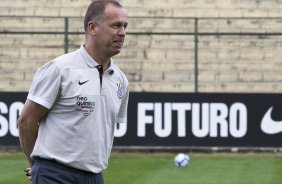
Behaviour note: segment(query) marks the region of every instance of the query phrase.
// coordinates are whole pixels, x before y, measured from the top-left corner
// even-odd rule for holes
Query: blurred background
[[[280,129],[274,133],[261,128],[261,123],[268,109],[274,107],[271,117],[277,121],[281,120],[282,64],[281,60],[282,50],[282,21],[281,17],[282,1],[276,0],[263,1],[257,0],[153,0],[119,0],[128,12],[129,20],[126,40],[122,52],[114,58],[115,63],[121,68],[129,79],[131,96],[128,127],[117,126],[117,134],[116,148],[130,147],[141,148],[148,147],[152,149],[158,148],[169,149],[175,146],[179,148],[196,148],[200,146],[206,149],[211,149],[221,147],[249,149],[259,149],[282,150],[281,133]],[[39,67],[58,56],[78,49],[84,41],[83,18],[87,7],[91,1],[87,0],[0,0],[0,94],[1,120],[0,142],[2,146],[18,145],[16,120],[24,102],[34,74]],[[166,121],[165,112],[171,112],[171,119]],[[151,117],[152,121],[146,122],[146,117]],[[184,106],[176,107],[183,102]],[[142,133],[143,128],[148,132]],[[205,116],[208,120],[204,122]]]
[[[125,73],[130,83],[130,96],[128,112],[128,124],[116,124],[114,147],[109,167],[105,172],[105,183],[116,184],[188,184],[239,184],[276,184],[282,181],[282,126],[282,71],[282,0],[118,0],[128,11],[129,21],[126,38],[122,52],[114,57],[114,61]],[[84,40],[83,18],[90,0],[0,0],[0,166],[0,184],[28,183],[23,172],[28,164],[19,146],[17,119],[23,107],[33,76],[39,67],[61,55],[78,49]],[[188,153],[191,161],[188,167],[180,169],[174,166],[174,156],[180,152]]]
[[[281,61],[282,27],[281,17],[282,2],[275,0],[264,1],[252,0],[181,0],[177,1],[171,0],[119,0],[127,10],[129,17],[129,25],[125,45],[121,54],[115,57],[115,61],[126,74],[130,82],[131,92],[216,92],[247,93],[251,92],[260,93],[280,93],[282,89]],[[28,91],[34,73],[38,67],[60,55],[77,49],[84,42],[83,17],[90,0],[85,0],[1,0],[0,9],[0,48],[0,68],[1,76],[0,91]]]

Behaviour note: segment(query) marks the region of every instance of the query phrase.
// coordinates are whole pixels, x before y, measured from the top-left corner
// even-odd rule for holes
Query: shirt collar
[[[83,43],[80,48],[80,51],[83,58],[87,65],[91,68],[97,67],[99,65],[88,53],[86,49],[85,50]],[[109,69],[112,68],[112,59],[110,59],[110,64]]]
[[[88,53],[84,47],[83,43],[80,48],[80,51],[83,58],[87,65],[91,68],[93,68],[97,66],[98,65],[99,65]]]

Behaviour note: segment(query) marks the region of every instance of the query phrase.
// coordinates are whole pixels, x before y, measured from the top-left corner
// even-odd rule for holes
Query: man
[[[28,178],[35,184],[103,184],[103,177],[101,173],[107,167],[109,158],[113,143],[115,123],[126,123],[128,98],[129,93],[128,88],[128,81],[123,73],[112,61],[111,57],[119,53],[122,47],[126,33],[125,30],[128,24],[127,19],[127,15],[121,5],[115,1],[102,0],[100,1],[94,1],[89,5],[85,17],[84,24],[86,39],[84,44],[77,50],[71,53],[63,55],[48,63],[38,70],[34,78],[24,107],[18,120],[20,141],[22,149],[31,167],[26,170]]]

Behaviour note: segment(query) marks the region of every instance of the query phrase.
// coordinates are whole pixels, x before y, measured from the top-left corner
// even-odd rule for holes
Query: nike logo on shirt
[[[269,134],[276,134],[282,132],[282,121],[276,121],[272,119],[271,114],[273,107],[272,107],[267,110],[269,111],[267,111],[262,119],[261,124],[261,129],[264,133]]]
[[[79,80],[78,84],[81,85],[82,85],[89,81],[89,80],[81,82]]]

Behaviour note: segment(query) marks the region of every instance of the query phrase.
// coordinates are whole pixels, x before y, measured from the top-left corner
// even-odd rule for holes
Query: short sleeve
[[[57,98],[60,87],[61,80],[61,76],[60,69],[56,66],[54,62],[49,62],[37,71],[33,79],[33,81],[27,98],[32,101],[41,105],[49,109],[52,107]]]
[[[127,90],[124,97],[120,107],[117,119],[117,123],[127,123],[127,110],[128,104],[129,94],[129,90],[127,85]]]

